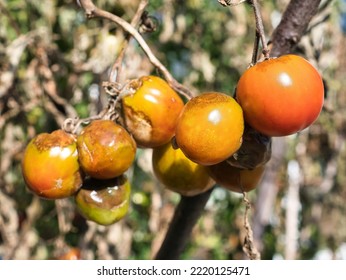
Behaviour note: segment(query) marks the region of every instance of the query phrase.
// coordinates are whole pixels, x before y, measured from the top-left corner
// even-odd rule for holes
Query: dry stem
[[[243,3],[247,1],[248,0],[218,0],[219,3],[224,6],[235,6]]]
[[[110,73],[109,80],[111,82],[117,82],[119,83],[121,79],[121,74],[122,64],[127,47],[128,47],[131,36],[132,35],[128,34],[127,35],[124,42],[123,43],[122,48],[114,64]],[[149,2],[148,0],[142,0],[139,5],[136,13],[132,19],[131,22],[131,27],[132,25],[134,29],[137,27],[146,8]]]
[[[191,91],[176,80],[174,78],[164,65],[160,61],[153,53],[148,45],[144,39],[141,35],[131,24],[119,17],[113,14],[99,8],[94,4],[92,0],[80,0],[80,4],[85,11],[86,15],[89,19],[97,17],[107,19],[117,24],[121,27],[127,32],[136,40],[147,56],[149,60],[154,66],[158,68],[172,88],[176,90],[180,94],[190,99],[193,95]]]
[[[251,209],[251,204],[247,197],[246,193],[244,191],[243,193],[243,201],[245,204],[244,225],[244,229],[245,227],[246,234],[243,246],[243,250],[246,254],[250,260],[260,260],[261,258],[260,254],[257,249],[254,243],[253,233],[249,220],[248,215],[249,217],[249,212]]]
[[[260,9],[260,4],[259,6],[258,0],[249,0],[249,2],[252,6],[254,11],[256,23],[256,33],[260,38],[262,45],[262,52],[265,58],[269,58],[269,49],[266,40],[263,23],[262,17]]]

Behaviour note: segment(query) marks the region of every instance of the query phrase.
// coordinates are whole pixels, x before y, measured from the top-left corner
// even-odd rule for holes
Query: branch
[[[87,18],[91,19],[97,17],[107,19],[117,24],[121,27],[127,32],[136,40],[147,56],[149,60],[154,66],[158,68],[172,88],[174,89],[182,95],[190,99],[193,95],[190,90],[178,82],[174,78],[166,68],[153,53],[148,45],[141,35],[131,24],[119,17],[115,15],[104,10],[100,9],[96,7],[92,0],[80,0],[80,5],[85,11]]]
[[[6,1],[4,4],[1,0],[0,3],[0,13],[2,10],[2,14],[8,18],[10,24],[13,28],[18,38],[21,34],[21,30],[20,27],[17,22],[15,18],[12,16],[11,12],[7,9],[6,4],[7,6]]]
[[[179,259],[180,255],[185,248],[190,238],[191,233],[193,228],[197,222],[200,217],[211,194],[212,189],[204,193],[191,197],[182,196],[180,202],[177,207],[175,211],[174,216],[168,230],[164,240],[155,258],[158,260],[162,260]]]
[[[277,56],[285,54],[290,53],[295,46],[297,45],[307,28],[313,16],[317,13],[319,5],[322,0],[308,0],[304,1],[296,0],[291,0],[287,7],[287,8],[283,15],[282,19],[280,23],[274,32],[272,38],[273,47],[271,51],[271,56]]]
[[[112,82],[120,82],[121,78],[121,72],[123,59],[130,40],[131,39],[131,35],[127,34],[121,50],[113,66],[109,76],[109,80]],[[141,0],[136,13],[132,19],[131,22],[131,27],[132,25],[135,29],[139,23],[144,12],[146,7],[147,7],[149,0]]]

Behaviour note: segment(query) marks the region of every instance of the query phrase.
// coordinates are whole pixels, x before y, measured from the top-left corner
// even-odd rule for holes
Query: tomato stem
[[[93,2],[93,0],[80,0],[80,5],[84,10],[87,18],[89,19],[97,17],[107,19],[115,23],[125,30],[129,34],[136,40],[148,58],[151,63],[164,75],[165,79],[173,89],[177,91],[180,94],[189,98],[194,96],[190,89],[179,83],[172,75],[158,58],[154,54],[151,49],[137,29],[135,28],[129,23],[122,18],[116,15],[101,9],[96,6]]]
[[[269,58],[269,49],[267,44],[265,35],[263,22],[261,13],[260,9],[260,5],[258,1],[259,0],[249,0],[249,3],[252,5],[255,17],[256,23],[256,39],[257,41],[257,36],[259,36],[262,46],[262,52],[266,60],[267,59]],[[255,45],[256,47],[256,42]]]
[[[250,260],[260,260],[261,256],[256,247],[254,243],[253,236],[253,231],[249,222],[249,212],[251,209],[251,204],[247,197],[247,193],[243,192],[243,202],[245,205],[244,223],[244,227],[246,232],[246,235],[244,240],[243,249],[244,253],[248,256]]]
[[[117,57],[112,67],[109,77],[109,81],[112,82],[120,82],[121,78],[123,60],[125,55],[126,50],[129,44],[129,42],[132,37],[131,33],[127,33],[120,52]],[[138,26],[141,20],[143,14],[149,2],[148,0],[141,0],[136,13],[132,19],[131,21],[131,25],[135,28]]]
[[[258,52],[259,46],[260,36],[257,30],[256,28],[256,30],[254,44],[252,58],[250,67],[251,66],[252,66],[256,64],[258,57]]]

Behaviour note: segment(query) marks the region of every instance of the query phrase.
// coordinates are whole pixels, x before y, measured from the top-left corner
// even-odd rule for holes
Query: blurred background
[[[100,86],[102,81],[108,80],[109,70],[116,58],[124,38],[122,30],[114,24],[102,19],[86,20],[83,10],[72,0],[51,0],[47,1],[25,0],[0,0],[0,259],[57,259],[77,248],[76,258],[91,259],[151,259],[159,248],[179,199],[178,195],[163,188],[153,175],[151,168],[151,149],[138,149],[136,161],[128,173],[132,185],[131,208],[126,218],[114,225],[106,227],[85,221],[76,210],[73,199],[50,201],[39,199],[28,191],[22,178],[20,163],[26,145],[36,134],[59,129],[66,118],[79,116],[83,118],[97,114],[107,103],[107,95]],[[346,112],[346,0],[322,1],[320,11],[312,20],[306,33],[294,52],[308,58],[322,74],[326,85],[326,100],[320,117],[312,126],[298,134],[273,140],[273,155],[261,182],[255,190],[248,194],[253,206],[250,215],[256,245],[263,259],[346,259]],[[251,8],[247,4],[225,9],[217,1],[189,0],[151,0],[147,10],[157,23],[156,31],[143,36],[154,52],[176,79],[196,92],[219,91],[232,95],[238,79],[251,62],[255,25]],[[245,233],[243,224],[245,208],[241,196],[217,187],[213,192],[204,212],[194,229],[189,244],[182,256],[183,259],[245,259],[242,246]],[[157,72],[149,62],[136,42],[131,40],[124,62],[124,77],[131,79]],[[270,37],[289,1],[285,0],[261,1],[266,35]],[[139,0],[96,0],[97,5],[129,21],[135,13]]]

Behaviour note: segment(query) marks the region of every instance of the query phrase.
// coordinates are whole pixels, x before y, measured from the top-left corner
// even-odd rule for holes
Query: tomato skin
[[[242,110],[238,103],[231,97],[225,94],[217,92],[207,92],[193,98],[187,103],[181,113],[176,129],[176,134],[175,136],[177,145],[190,160],[202,165],[210,165],[218,163],[226,159],[235,153],[241,145],[244,128],[244,122]]]
[[[174,135],[176,125],[178,117],[184,105],[184,103],[180,96],[169,86],[165,80],[155,76],[144,76],[132,82],[130,86],[136,93],[125,96],[122,100],[123,113],[126,126],[129,131],[133,136],[138,146],[145,148],[151,148],[160,146],[169,142]]]
[[[87,178],[84,182],[83,185],[75,195],[75,200],[77,209],[84,218],[98,224],[107,226],[115,223],[125,217],[128,212],[130,205],[131,186],[126,176],[123,175],[118,177],[107,180],[99,180],[91,178]]]
[[[263,175],[265,169],[265,165],[261,165],[251,170],[238,168],[230,165],[226,160],[216,165],[208,166],[208,171],[210,175],[215,181],[219,185],[231,191],[240,193],[244,192],[248,192],[255,189],[260,181]]]
[[[110,179],[119,176],[129,169],[135,158],[136,150],[136,143],[128,132],[121,126],[110,120],[95,120],[85,127],[77,138],[77,146],[79,154],[79,160],[81,167],[85,173],[94,178],[99,179]]]
[[[312,64],[300,56],[294,55],[285,55],[280,57],[267,60],[260,62],[246,70],[241,77],[237,85],[236,98],[243,109],[245,121],[249,123],[253,128],[266,135],[271,136],[286,136],[300,131],[311,125],[318,117],[322,109],[324,98],[324,88],[321,76]]]
[[[211,179],[205,166],[200,165],[187,158],[180,149],[174,149],[170,142],[164,145],[153,149],[152,162],[154,174],[161,183],[168,189],[185,196],[193,196],[205,192],[213,186],[213,180]]]
[[[42,198],[53,199],[65,198],[73,195],[81,187],[83,178],[78,161],[78,154],[76,146],[76,140],[74,136],[61,130],[57,130],[50,133],[42,133],[33,138],[26,147],[22,162],[22,174],[28,188],[35,194]]]

